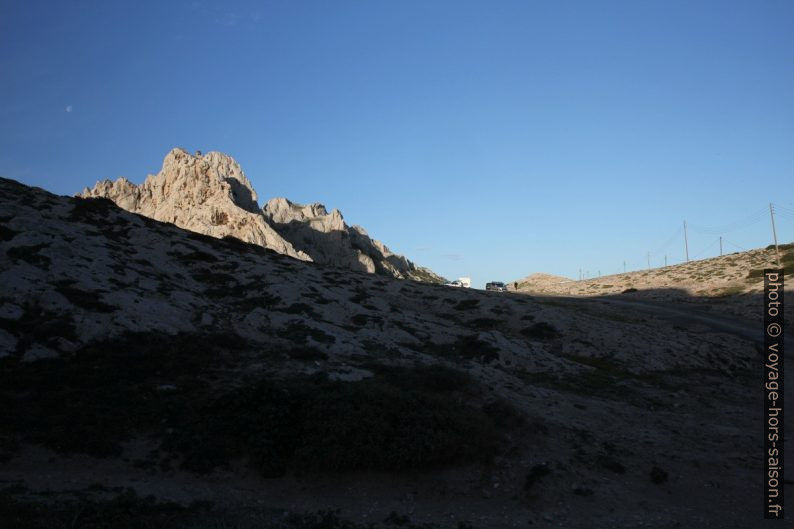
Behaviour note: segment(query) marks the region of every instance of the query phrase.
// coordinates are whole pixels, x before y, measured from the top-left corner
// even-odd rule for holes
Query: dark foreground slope
[[[327,268],[236,241],[208,238],[120,210],[108,200],[60,197],[7,180],[0,180],[0,483],[0,527],[413,527],[692,527],[750,527],[759,518],[760,468],[756,391],[750,383],[757,346],[737,336],[626,311],[618,305],[581,304],[451,288]]]

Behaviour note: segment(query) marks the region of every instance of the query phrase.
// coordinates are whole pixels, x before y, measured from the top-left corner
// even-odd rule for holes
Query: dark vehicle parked
[[[489,291],[495,291],[502,292],[506,291],[506,287],[504,283],[502,282],[488,282],[490,283],[486,283],[485,289]]]

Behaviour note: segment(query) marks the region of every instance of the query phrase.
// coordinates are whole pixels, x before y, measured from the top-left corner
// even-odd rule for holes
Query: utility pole
[[[583,269],[579,268],[579,281],[583,280],[582,279],[582,270]]]
[[[684,234],[685,243],[686,261],[689,262],[688,248],[687,233],[686,229],[687,227],[685,219],[683,222]]]
[[[626,271],[626,262],[624,259],[623,264],[623,272],[625,275]]]
[[[778,245],[777,241],[775,224],[774,217],[774,210],[773,205],[771,202],[769,205],[770,209],[771,223],[772,224],[773,238],[775,246],[776,256],[778,268],[780,268],[780,261]]]
[[[665,267],[667,267],[667,257],[666,253],[664,257]]]
[[[722,237],[721,235],[719,239],[720,245],[720,256],[724,255],[723,254],[723,250]]]
[[[601,275],[600,270],[598,270],[598,276],[600,279]]]
[[[647,259],[648,269],[650,272],[650,252],[647,253]]]

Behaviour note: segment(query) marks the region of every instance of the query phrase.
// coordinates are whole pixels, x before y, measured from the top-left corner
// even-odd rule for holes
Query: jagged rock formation
[[[381,242],[370,238],[365,230],[359,226],[347,226],[339,209],[333,209],[329,214],[324,205],[317,203],[305,205],[293,203],[285,198],[273,198],[264,206],[263,212],[277,232],[298,249],[310,255],[314,261],[367,272],[440,283],[444,279],[425,268],[418,267],[403,256],[393,253]]]
[[[424,268],[418,267],[404,257],[393,253],[381,242],[371,239],[362,227],[346,225],[340,212],[335,209],[328,213],[323,205],[317,203],[304,206],[292,203],[284,198],[272,199],[263,209],[259,209],[256,193],[237,162],[229,156],[218,152],[192,155],[178,147],[168,153],[158,174],[148,176],[144,184],[136,185],[124,178],[98,182],[93,189],[85,188],[79,197],[107,197],[124,209],[158,220],[172,223],[183,228],[219,238],[230,236],[300,259],[367,272],[432,282],[443,282],[443,278]]]
[[[115,181],[105,180],[97,183],[93,189],[86,189],[79,195],[84,198],[93,197],[107,197],[124,209],[158,220],[172,223],[182,228],[219,238],[232,236],[249,243],[253,243],[302,260],[311,260],[308,255],[297,250],[277,233],[265,220],[259,211],[256,193],[238,164],[230,157],[218,152],[211,152],[201,156],[195,156],[179,148],[170,151],[165,157],[161,171],[155,175],[149,175],[143,184],[135,185],[124,177]]]

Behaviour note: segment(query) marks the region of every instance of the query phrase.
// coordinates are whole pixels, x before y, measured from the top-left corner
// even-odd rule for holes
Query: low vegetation
[[[38,443],[60,453],[83,453],[100,457],[121,456],[124,441],[145,435],[159,445],[149,464],[169,467],[174,464],[195,472],[207,472],[236,460],[245,460],[264,476],[278,476],[288,472],[340,472],[360,470],[398,472],[431,470],[459,464],[486,462],[500,451],[506,430],[521,424],[520,415],[507,405],[477,397],[482,391],[466,374],[443,366],[370,366],[375,376],[355,382],[334,381],[323,373],[282,377],[256,374],[241,378],[230,375],[229,366],[246,352],[246,344],[237,338],[218,335],[136,335],[86,348],[71,358],[49,359],[28,364],[5,358],[0,369],[0,409],[5,410],[0,432],[7,453],[19,441]],[[284,354],[298,361],[322,358],[315,350],[297,348]],[[261,357],[281,357],[278,352],[258,352]],[[220,381],[237,379],[233,387]],[[466,391],[467,399],[456,397]]]
[[[26,495],[26,491],[9,488],[0,491],[0,526],[18,529],[64,528],[75,529],[171,529],[175,527],[194,529],[243,528],[272,529],[392,529],[398,527],[402,529],[438,529],[436,524],[415,524],[408,516],[392,512],[382,520],[361,525],[343,518],[339,511],[327,510],[305,513],[297,513],[276,509],[258,509],[247,511],[229,511],[215,507],[211,502],[196,502],[186,505],[156,500],[153,496],[142,497],[132,489],[107,489],[98,485],[89,490],[72,493],[70,497],[40,499],[34,495]],[[461,529],[474,529],[469,524],[462,523],[457,526]],[[91,496],[98,493],[105,494],[105,499],[98,499]]]

